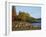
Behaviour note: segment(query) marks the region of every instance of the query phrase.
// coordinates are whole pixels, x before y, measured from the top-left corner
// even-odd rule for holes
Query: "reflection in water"
[[[41,27],[41,23],[32,23],[33,26],[36,26]]]

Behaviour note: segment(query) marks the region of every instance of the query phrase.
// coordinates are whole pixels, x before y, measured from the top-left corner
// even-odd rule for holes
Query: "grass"
[[[42,28],[40,27],[32,26],[32,30],[40,30]]]

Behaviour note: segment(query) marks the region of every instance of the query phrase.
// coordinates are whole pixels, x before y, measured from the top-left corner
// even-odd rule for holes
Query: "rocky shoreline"
[[[12,21],[12,31],[19,30],[28,30],[32,29],[32,27],[31,23],[25,22],[18,21],[14,21],[13,23]]]

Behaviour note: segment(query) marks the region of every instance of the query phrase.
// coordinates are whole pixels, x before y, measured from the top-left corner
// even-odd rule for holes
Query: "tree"
[[[16,10],[15,6],[12,6],[12,21],[15,21],[16,17]]]
[[[20,10],[18,17],[18,19],[22,21],[26,21],[27,19],[30,15],[28,13],[22,12]]]

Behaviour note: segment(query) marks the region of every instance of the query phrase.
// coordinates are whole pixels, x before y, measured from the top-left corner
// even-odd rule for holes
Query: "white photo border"
[[[7,6],[6,11],[8,13],[4,13],[6,14],[6,20],[5,18],[6,21],[4,22],[7,22],[5,26],[5,33],[6,35],[10,33],[17,33],[14,31],[12,31],[12,21],[11,23],[12,19],[12,6],[37,6],[41,7],[41,28],[40,32],[42,30],[44,30],[42,22],[42,18],[45,16],[43,16],[44,8],[44,4],[40,4],[36,3],[38,4],[34,3],[22,3],[10,2],[6,2]],[[38,31],[40,30],[34,30],[37,31]],[[29,31],[31,31],[30,29]],[[33,30],[31,30],[33,31],[35,31]]]

